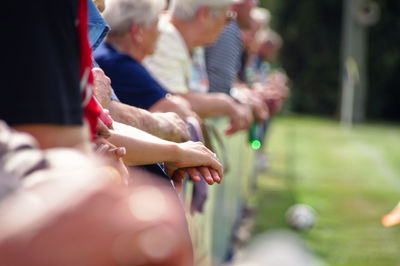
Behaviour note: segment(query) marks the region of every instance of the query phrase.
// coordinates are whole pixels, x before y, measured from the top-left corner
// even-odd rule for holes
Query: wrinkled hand
[[[268,79],[270,81],[275,81],[281,84],[286,84],[290,81],[289,80],[288,76],[284,72],[277,70],[278,71],[274,71],[269,74]]]
[[[173,105],[169,106],[170,110],[171,111],[177,113],[181,118],[185,118],[191,116],[193,116],[193,113],[191,104],[187,100],[180,96],[176,95],[169,95],[165,98],[168,98],[166,99],[175,105]]]
[[[263,103],[265,103],[268,107],[270,115],[273,115],[279,112],[286,98],[285,94],[281,91],[276,89],[277,88],[273,88],[268,89],[257,91],[258,96],[259,94],[259,99],[261,99]]]
[[[269,118],[269,110],[268,105],[264,102],[262,98],[260,98],[258,94],[253,90],[247,89],[242,89],[243,90],[242,92],[244,96],[246,99],[247,104],[249,104],[252,108],[255,119],[259,121],[264,121]]]
[[[269,76],[265,85],[264,91],[271,91],[279,94],[282,99],[285,99],[289,97],[290,93],[290,89],[288,86],[288,82],[289,80],[286,74],[280,71],[273,71]]]
[[[108,127],[103,123],[101,119],[98,119],[96,127],[96,136],[99,137],[106,139],[110,137],[111,135],[111,134]]]
[[[172,94],[168,94],[162,99],[161,99],[154,104],[149,110],[151,112],[173,112],[177,114],[183,119],[189,116],[193,116],[193,111],[190,103],[185,99],[179,96],[171,95]]]
[[[282,107],[284,102],[286,98],[288,98],[290,93],[290,89],[287,85],[287,78],[285,74],[279,72],[270,76],[265,84],[255,84],[254,88],[257,93],[259,97],[263,102],[267,104],[271,115],[278,113]]]
[[[160,100],[152,106],[149,110],[151,112],[162,112],[160,113],[168,112],[172,112],[177,114],[180,118],[185,120],[185,119],[189,117],[193,117],[196,118],[199,123],[202,124],[202,120],[200,118],[193,110],[191,105],[189,101],[182,97],[178,95],[172,95],[168,94],[165,98]]]
[[[108,108],[108,106],[111,100],[110,98],[112,93],[111,82],[110,78],[106,76],[103,70],[99,68],[94,68],[93,67],[92,72],[94,79],[94,95],[103,108]]]
[[[188,173],[191,178],[196,182],[200,181],[200,174],[202,175],[208,184],[220,183],[223,176],[222,166],[215,154],[208,149],[200,142],[188,142],[178,144],[177,149],[178,150],[177,155],[174,161],[165,162],[164,165],[167,175],[173,180],[178,188],[181,184],[185,177],[185,173]]]
[[[284,101],[283,99],[272,99],[267,101],[267,105],[268,105],[271,115],[273,115],[279,112],[281,109],[283,105]]]
[[[230,116],[230,123],[226,129],[225,130],[225,134],[227,135],[231,135],[239,131],[248,129],[253,121],[254,119],[251,108],[247,105],[238,103],[234,103],[233,111]]]
[[[171,102],[175,104],[175,108],[172,108],[170,111],[177,113],[182,119],[185,119],[191,117],[195,118],[200,125],[202,126],[203,122],[196,112],[194,112],[190,103],[190,102],[181,96],[177,95],[170,95],[168,98]]]
[[[158,128],[154,134],[162,139],[180,143],[180,142],[184,142],[190,140],[190,134],[186,126],[186,124],[176,113],[170,112],[165,113],[153,113],[153,117],[155,118],[158,123]]]

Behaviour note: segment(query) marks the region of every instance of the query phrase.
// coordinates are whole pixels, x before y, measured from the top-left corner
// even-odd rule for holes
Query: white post
[[[345,72],[343,80],[342,89],[342,96],[341,119],[341,123],[343,127],[351,128],[353,124],[354,116],[354,107],[355,87],[359,82],[359,74],[357,64],[353,58],[348,58],[345,65],[344,69]]]
[[[350,126],[355,122],[362,122],[365,118],[365,114],[367,93],[367,27],[375,24],[379,19],[380,11],[376,3],[371,0],[343,0],[342,55],[342,69],[341,73],[342,95],[340,110],[341,118],[341,124]]]

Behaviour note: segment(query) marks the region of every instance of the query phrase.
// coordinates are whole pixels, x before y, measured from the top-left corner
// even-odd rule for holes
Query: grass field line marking
[[[368,156],[370,160],[374,163],[378,170],[387,181],[392,184],[396,186],[396,190],[400,192],[400,174],[391,167],[383,158],[382,154],[376,148],[369,144],[363,141],[359,141],[358,145],[359,144],[361,149],[364,153],[364,154]]]

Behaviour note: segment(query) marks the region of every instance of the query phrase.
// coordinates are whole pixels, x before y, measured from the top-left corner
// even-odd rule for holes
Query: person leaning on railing
[[[111,120],[108,126],[108,140],[102,140],[118,147],[121,146],[126,148],[126,154],[123,158],[124,162],[129,166],[140,165],[145,165],[155,163],[164,163],[164,169],[167,175],[175,181],[176,185],[180,186],[186,172],[197,182],[200,178],[200,173],[209,184],[220,183],[223,175],[221,165],[216,157],[206,148],[201,143],[187,142],[179,144],[162,140],[148,134],[130,126]],[[110,10],[113,10],[113,6],[126,5],[123,10],[134,13],[140,11],[139,6],[158,2],[123,0],[125,1],[116,1],[107,2]],[[92,71],[98,74],[94,76],[103,76],[104,82],[95,83],[94,90],[96,92],[106,89],[111,90],[110,85],[110,81],[101,70],[95,69]],[[102,98],[103,104],[107,104],[107,96]],[[133,28],[138,25],[130,25],[130,19],[127,26]],[[157,173],[162,176],[165,175],[158,170]],[[160,7],[164,1],[158,1]],[[121,72],[126,72],[126,69],[121,69]],[[153,100],[160,96],[156,95],[156,97],[152,97]],[[119,80],[116,80],[117,85]]]
[[[191,63],[191,53],[195,47],[206,45],[214,42],[227,22],[231,0],[206,1],[192,0],[179,0],[171,2],[169,13],[161,17],[159,24],[160,36],[158,40],[156,49],[153,55],[145,58],[144,64],[162,85],[167,89],[183,97],[189,101],[194,111],[202,118],[206,118],[222,116],[226,116],[230,118],[230,124],[226,129],[226,134],[233,134],[238,131],[243,130],[248,128],[252,120],[251,110],[246,106],[236,103],[233,99],[226,95],[219,93],[201,93],[191,92],[189,86]]]

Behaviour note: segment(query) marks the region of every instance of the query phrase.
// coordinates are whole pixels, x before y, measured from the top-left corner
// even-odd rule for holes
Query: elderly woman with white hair
[[[112,29],[108,35],[106,41],[95,51],[95,59],[100,66],[111,79],[113,84],[113,88],[119,99],[124,103],[152,111],[162,112],[167,111],[175,112],[183,118],[190,116],[196,116],[191,110],[190,105],[183,100],[176,97],[172,97],[148,72],[141,63],[146,56],[153,53],[159,33],[157,28],[158,18],[160,13],[166,4],[165,0],[110,0],[106,2],[107,8],[103,14],[105,19]]]
[[[182,99],[183,104],[179,104],[177,99],[169,94],[147,71],[140,63],[146,55],[153,52],[158,33],[157,26],[158,16],[165,5],[165,0],[111,0],[106,2],[106,9],[103,14],[112,29],[107,38],[95,51],[95,59],[100,66],[111,79],[114,90],[122,102],[153,111],[174,111],[186,118],[196,116],[190,109],[190,105]],[[200,181],[200,174],[210,184],[221,181],[222,173],[219,162],[217,166],[208,164],[202,164],[200,160],[180,171],[179,165],[176,170],[178,176],[183,176],[183,172],[187,171],[194,181]],[[186,142],[178,145],[179,154],[193,152],[194,145],[198,145],[198,152],[206,147],[198,143]],[[129,156],[131,146],[124,144],[127,140],[116,138],[112,135],[109,141],[118,146],[125,146]],[[132,128],[124,127],[119,130],[132,132]],[[160,152],[152,155],[157,158],[163,152],[160,148]],[[161,141],[151,138],[155,145]],[[174,156],[175,152],[173,150],[169,157]],[[163,142],[162,146],[172,146]],[[133,158],[138,154],[132,154]],[[123,126],[121,123],[116,125]]]

